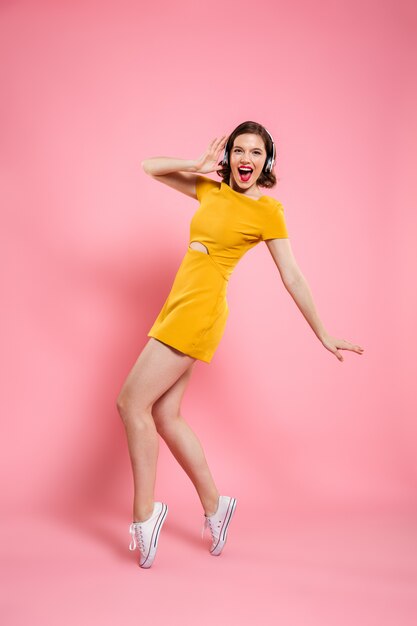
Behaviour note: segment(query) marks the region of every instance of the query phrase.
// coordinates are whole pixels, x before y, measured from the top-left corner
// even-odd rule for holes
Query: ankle
[[[152,515],[154,506],[152,509],[144,510],[133,515],[133,523],[142,523],[148,520]]]
[[[213,500],[208,504],[204,508],[204,514],[207,518],[213,515],[217,512],[219,504],[219,496],[218,495],[217,499]]]

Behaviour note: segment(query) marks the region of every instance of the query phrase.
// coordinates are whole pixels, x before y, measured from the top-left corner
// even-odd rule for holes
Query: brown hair
[[[277,179],[273,171],[269,172],[265,172],[265,166],[268,160],[268,157],[272,157],[273,151],[273,145],[269,134],[261,124],[251,121],[246,121],[236,127],[229,136],[225,148],[227,150],[228,158],[228,163],[224,165],[223,161],[220,161],[219,165],[223,165],[222,169],[217,171],[218,175],[222,177],[225,183],[229,184],[231,170],[230,165],[230,154],[236,137],[244,133],[248,133],[260,135],[263,140],[267,154],[263,170],[255,183],[261,187],[270,188],[276,185]]]

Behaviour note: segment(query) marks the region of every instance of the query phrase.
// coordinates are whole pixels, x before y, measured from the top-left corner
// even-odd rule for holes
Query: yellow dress
[[[190,225],[190,242],[197,241],[205,245],[210,254],[188,247],[177,272],[170,292],[158,316],[148,333],[148,337],[153,337],[190,356],[209,363],[223,335],[229,310],[227,299],[227,285],[234,268],[245,253],[263,240],[275,238],[288,238],[282,203],[269,196],[262,196],[258,199],[251,198],[234,190],[225,183],[201,175],[197,177],[196,192],[200,205],[192,217]]]

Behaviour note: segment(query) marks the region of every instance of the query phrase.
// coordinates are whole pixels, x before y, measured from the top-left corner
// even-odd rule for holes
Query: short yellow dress
[[[197,241],[205,245],[209,253],[188,247],[177,272],[170,292],[148,335],[194,358],[210,363],[224,333],[229,310],[227,298],[228,281],[236,265],[246,252],[263,240],[288,237],[282,203],[267,195],[255,199],[238,192],[225,183],[201,175],[197,177],[196,192],[200,205],[192,217],[190,225],[190,242]]]

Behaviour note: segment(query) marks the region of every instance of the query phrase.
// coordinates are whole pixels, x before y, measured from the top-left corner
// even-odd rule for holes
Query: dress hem
[[[151,337],[161,341],[163,343],[187,355],[207,363],[210,363],[214,355],[208,357],[207,353],[202,353],[196,350],[185,348],[178,343],[177,342],[173,343],[171,339],[164,339],[163,335],[155,331],[151,331],[147,333],[147,337]]]

